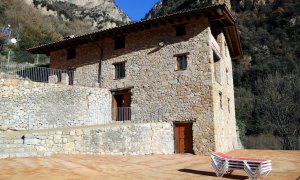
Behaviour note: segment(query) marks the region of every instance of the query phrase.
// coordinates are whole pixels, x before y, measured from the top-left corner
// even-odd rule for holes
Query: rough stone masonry
[[[49,156],[55,154],[86,154],[109,155],[139,155],[162,154],[173,154],[174,152],[173,126],[169,123],[142,123],[140,124],[124,124],[106,125],[89,127],[69,128],[28,131],[4,132],[0,130],[0,158],[28,157],[33,156]]]
[[[61,84],[52,84],[42,83],[12,79],[0,79],[0,126],[15,130],[21,130],[44,129],[62,127],[69,127],[90,125],[97,124],[106,124],[111,122],[111,93],[105,89],[74,86],[69,86]]]
[[[166,111],[165,122],[193,122],[193,149],[196,154],[208,154],[212,151],[228,151],[238,147],[237,142],[233,83],[231,59],[223,32],[214,37],[208,18],[202,15],[196,19],[182,20],[181,24],[185,24],[186,30],[186,36],[176,36],[176,30],[173,24],[151,29],[127,34],[125,48],[121,49],[115,50],[114,45],[115,42],[113,38],[105,38],[98,41],[81,44],[76,47],[76,58],[68,61],[66,49],[60,49],[50,53],[51,59],[50,65],[52,68],[65,69],[71,69],[77,66],[76,71],[83,75],[75,78],[75,83],[79,85],[90,86],[92,87],[99,83],[99,74],[101,74],[100,83],[100,87],[111,90],[131,88],[131,108],[140,107],[144,112],[156,109],[162,109]],[[125,62],[126,75],[124,79],[115,79],[115,68],[114,64]],[[177,56],[183,54],[187,56],[187,70],[177,70]],[[99,69],[99,57],[103,56],[103,60]],[[217,64],[214,59],[215,55],[220,59]],[[103,47],[103,55],[102,55],[99,47]],[[163,41],[163,46],[158,45]]]

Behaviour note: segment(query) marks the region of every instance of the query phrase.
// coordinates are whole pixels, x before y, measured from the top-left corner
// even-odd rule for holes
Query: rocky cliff
[[[197,8],[213,4],[220,3],[226,3],[229,8],[231,7],[231,5],[230,0],[161,0],[155,4],[154,7],[150,10],[148,14],[146,14],[145,19],[149,19],[154,18],[158,16],[162,16],[170,13],[184,10],[188,9]]]
[[[80,19],[87,23],[93,27],[93,29],[105,29],[110,28],[124,24],[128,23],[132,20],[115,4],[114,0],[26,0],[28,4],[32,5],[39,9],[44,15],[51,15],[58,16],[62,17],[65,21],[71,21],[75,18]]]
[[[269,5],[273,6],[274,5],[286,4],[287,3],[292,4],[296,3],[297,0],[159,0],[161,1],[157,2],[145,17],[145,19],[149,19],[175,12],[188,9],[197,8],[205,6],[212,4],[220,3],[221,4],[225,3],[229,8],[236,9],[245,9],[256,8],[260,6]]]

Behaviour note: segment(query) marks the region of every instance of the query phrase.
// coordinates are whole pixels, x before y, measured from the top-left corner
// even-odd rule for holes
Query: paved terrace
[[[207,180],[214,179],[218,179],[215,175],[210,165],[210,159],[206,156],[197,156],[186,154],[188,155],[165,155],[143,156],[103,156],[81,155],[58,155],[50,157],[38,158],[0,159],[0,179],[20,179],[25,180],[44,179],[42,180],[51,179],[97,179],[95,180],[104,179],[203,179]],[[272,180],[296,180],[300,179],[300,151],[291,151],[247,150],[237,150],[229,153],[230,155],[270,159],[273,161],[273,172],[265,179]],[[225,179],[248,179],[244,172],[235,171],[231,176],[225,176]]]

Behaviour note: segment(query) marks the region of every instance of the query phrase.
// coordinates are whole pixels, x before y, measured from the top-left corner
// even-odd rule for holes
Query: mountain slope
[[[218,1],[222,1],[222,2],[227,4],[229,7],[230,9],[231,5],[230,0],[161,0],[157,2],[149,12],[149,13],[146,14],[145,19],[148,19],[153,18],[158,16],[162,16],[167,14],[189,9],[198,8],[209,5],[214,4]]]
[[[34,62],[36,57],[29,54],[25,49],[43,44],[63,39],[63,37],[70,35],[75,35],[84,34],[94,30],[107,28],[126,23],[131,20],[114,4],[113,0],[96,0],[92,1],[88,0],[81,0],[75,1],[69,0],[64,2],[60,1],[48,0],[0,0],[0,28],[6,27],[10,24],[13,38],[17,38],[17,44],[15,45],[10,44],[3,47],[0,45],[0,60],[4,61],[8,57],[9,51],[11,56],[10,58],[12,61],[23,62]],[[43,56],[39,56],[39,62],[48,62],[47,58]],[[0,43],[2,43],[0,35]],[[73,2],[77,4],[69,3]]]

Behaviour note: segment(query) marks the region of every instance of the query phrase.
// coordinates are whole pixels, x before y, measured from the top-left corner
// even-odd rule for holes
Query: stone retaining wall
[[[31,131],[0,132],[0,158],[26,157],[35,156],[48,156],[54,154],[86,154],[109,155],[137,155],[160,154],[174,154],[173,126],[169,123],[148,123],[146,124],[131,124],[109,125],[80,128]]]
[[[20,130],[54,128],[60,127],[79,126],[94,124],[103,124],[110,123],[111,119],[111,93],[106,89],[71,86],[60,84],[52,84],[42,83],[12,79],[0,79],[0,126],[11,129]]]

